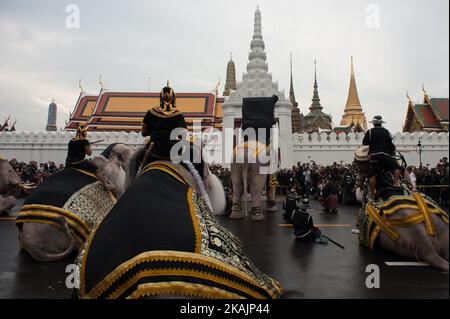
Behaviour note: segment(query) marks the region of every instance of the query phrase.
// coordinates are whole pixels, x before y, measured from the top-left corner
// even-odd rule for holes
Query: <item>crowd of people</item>
[[[428,196],[432,198],[435,202],[444,207],[448,207],[449,203],[448,199],[449,193],[449,162],[447,157],[443,157],[435,167],[428,164],[426,165],[416,167],[412,166],[407,168],[407,177],[410,183]]]
[[[338,202],[345,205],[352,204],[358,204],[355,195],[355,190],[358,180],[358,170],[355,164],[335,163],[327,166],[321,165],[313,161],[307,163],[298,163],[290,169],[281,169],[276,174],[278,183],[277,194],[285,196],[293,189],[298,196],[316,199],[326,198],[332,195],[337,195]],[[405,176],[408,182],[415,188],[416,187],[443,207],[448,207],[449,183],[449,165],[448,158],[444,157],[436,166],[427,165],[421,166],[410,166],[406,169]],[[230,170],[214,164],[211,168],[212,173],[218,176],[226,190],[232,190],[231,174]]]
[[[290,169],[281,169],[276,173],[278,185],[277,194],[286,196],[289,191],[294,190],[299,196],[317,198],[327,197],[329,193],[338,195],[339,202],[343,204],[356,204],[354,192],[358,176],[357,169],[354,164],[336,163],[326,166],[321,165],[312,161],[308,163],[298,163]],[[449,162],[446,156],[434,167],[430,165],[416,166],[408,166],[405,175],[409,183],[433,199],[441,206],[448,207],[449,186]],[[38,184],[50,176],[64,169],[64,164],[57,165],[53,162],[39,163],[32,161],[28,163],[22,162],[12,159],[10,163],[25,184]],[[212,173],[218,176],[226,191],[232,191],[231,170],[218,165],[212,165],[210,169]]]
[[[35,161],[30,161],[29,163],[21,162],[17,161],[17,159],[11,159],[10,163],[13,168],[17,173],[21,179],[24,184],[33,184],[37,185],[50,176],[64,169],[64,164],[58,165],[51,161],[44,163],[39,163]]]

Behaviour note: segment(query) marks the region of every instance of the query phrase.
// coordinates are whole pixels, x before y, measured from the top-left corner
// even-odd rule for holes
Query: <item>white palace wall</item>
[[[53,161],[58,164],[64,163],[67,151],[67,143],[73,136],[74,132],[34,132],[21,131],[17,132],[0,132],[0,157],[7,159],[15,158],[20,161],[28,162],[32,160],[39,162]],[[306,134],[292,134],[293,151],[291,163],[313,161],[325,165],[342,161],[346,163],[352,162],[354,152],[361,143],[364,135],[360,133],[341,134],[338,136],[334,133],[329,134],[324,133],[320,134],[315,133],[310,135]],[[449,133],[398,133],[392,136],[397,149],[403,153],[409,165],[419,165],[419,156],[415,149],[420,139],[423,146],[422,160],[424,165],[428,164],[435,165],[443,156],[448,156],[449,150]],[[105,140],[92,146],[94,154],[98,154],[110,144],[119,142],[128,144],[136,147],[142,145],[144,141],[143,137],[138,133],[114,132],[90,132],[89,137],[90,141]],[[220,140],[220,133],[211,133],[216,137],[215,141]],[[212,141],[212,147],[219,147],[220,143]],[[210,137],[207,132],[206,137]]]

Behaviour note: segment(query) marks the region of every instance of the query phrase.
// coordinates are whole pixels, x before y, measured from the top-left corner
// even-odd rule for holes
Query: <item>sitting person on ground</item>
[[[324,207],[324,211],[327,213],[337,213],[338,193],[336,185],[330,179],[326,179],[323,188],[321,192],[321,196],[320,202],[323,207]]]
[[[314,226],[313,220],[311,215],[307,212],[310,207],[310,202],[306,199],[302,199],[299,204],[297,208],[293,211],[292,215],[292,219],[294,230],[294,235],[297,240],[307,241],[311,240],[314,241],[321,238],[321,230]]]
[[[288,221],[291,221],[293,211],[295,210],[297,206],[297,202],[299,199],[299,197],[296,192],[294,188],[292,188],[288,193],[285,201],[283,204],[283,208],[285,211],[284,215],[283,213],[283,218]]]
[[[372,198],[375,198],[377,193],[377,174],[382,170],[390,172],[393,172],[394,177],[393,182],[393,187],[400,187],[399,181],[401,174],[401,170],[399,165],[393,156],[396,149],[393,143],[391,133],[381,125],[385,123],[380,115],[374,117],[371,122],[374,126],[373,128],[366,132],[362,144],[369,147],[370,165],[370,169],[369,184]]]

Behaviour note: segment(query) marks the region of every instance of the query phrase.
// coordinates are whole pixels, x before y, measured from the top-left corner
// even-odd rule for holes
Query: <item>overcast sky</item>
[[[61,127],[73,108],[79,93],[78,82],[82,78],[87,91],[96,94],[99,90],[98,80],[101,73],[106,88],[119,91],[148,91],[149,82],[152,91],[160,91],[168,78],[177,92],[205,92],[213,90],[220,76],[224,90],[226,66],[232,51],[237,70],[237,81],[241,80],[246,68],[253,30],[254,12],[258,3],[262,14],[263,33],[270,71],[287,97],[289,93],[289,53],[293,54],[295,93],[303,113],[311,104],[313,86],[314,58],[318,61],[319,92],[324,111],[332,114],[334,123],[339,124],[347,98],[350,67],[350,55],[354,56],[359,97],[368,120],[377,114],[383,115],[390,130],[401,131],[406,113],[407,103],[405,92],[409,90],[411,97],[418,102],[423,99],[421,88],[423,82],[430,95],[438,97],[449,97],[449,0],[276,0],[249,1],[245,0],[143,1],[36,1],[0,0],[0,121],[8,114],[18,119],[17,129],[22,130],[43,130],[46,124],[48,103],[54,98],[59,107],[58,123]],[[66,28],[66,7],[70,4],[77,4],[80,10],[80,28]],[[377,28],[377,10],[379,14],[379,24]]]

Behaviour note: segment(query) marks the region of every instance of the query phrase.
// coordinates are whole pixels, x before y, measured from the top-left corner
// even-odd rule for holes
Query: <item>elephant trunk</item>
[[[64,251],[57,253],[53,253],[49,252],[38,242],[36,242],[37,238],[35,238],[30,234],[21,233],[19,238],[20,242],[20,247],[29,253],[34,260],[40,262],[49,262],[58,261],[63,259],[70,255],[74,249],[77,249],[77,244],[75,239],[72,235],[69,226],[65,220],[61,217],[61,222],[64,228],[65,234],[70,237],[70,242],[68,246]]]
[[[438,253],[434,251],[433,253],[422,256],[421,256],[423,260],[424,261],[429,264],[429,265],[439,269],[445,272],[449,272],[449,263],[441,257],[440,257]]]

